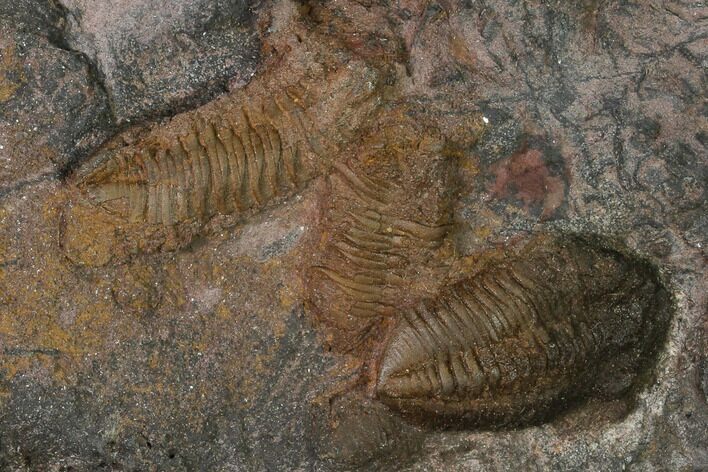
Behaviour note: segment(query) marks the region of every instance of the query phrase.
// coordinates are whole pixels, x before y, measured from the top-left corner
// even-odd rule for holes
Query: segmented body
[[[461,422],[488,425],[523,422],[544,417],[553,412],[553,406],[602,390],[611,390],[613,381],[629,373],[633,381],[665,324],[668,310],[666,296],[652,272],[645,265],[612,251],[592,247],[577,239],[561,241],[553,239],[539,244],[522,257],[512,259],[445,288],[436,299],[425,300],[412,309],[404,311],[381,360],[377,386],[378,395],[386,403],[423,420]]]
[[[328,172],[341,146],[356,136],[358,129],[380,105],[380,73],[364,62],[353,60],[342,62],[329,58],[326,66],[318,62],[302,64],[313,59],[304,51],[293,52],[283,67],[260,76],[244,88],[193,111],[178,115],[167,123],[155,127],[134,144],[104,151],[77,172],[75,182],[91,202],[131,223],[165,226],[197,221],[203,223],[218,214],[235,215],[262,208],[279,197],[293,193],[310,179]],[[292,78],[288,73],[289,67],[297,71]]]
[[[408,292],[414,292],[412,280],[421,276],[435,251],[441,246],[450,228],[446,204],[430,205],[436,209],[422,216],[413,216],[403,203],[418,202],[420,192],[409,185],[411,179],[401,176],[387,178],[384,172],[375,180],[359,168],[342,163],[336,163],[329,178],[330,193],[327,197],[322,244],[308,278],[308,303],[318,318],[332,332],[332,344],[342,351],[363,350],[380,339],[384,321],[395,314],[398,306],[407,299]],[[438,165],[447,171],[447,162],[443,163],[427,156],[417,156],[416,166],[429,168]],[[445,200],[439,194],[448,190],[442,184],[437,191],[429,189],[429,199]],[[381,156],[370,159],[382,160]]]
[[[292,52],[282,67],[265,72],[242,89],[147,129],[135,129],[117,137],[71,176],[70,199],[62,217],[62,243],[68,256],[75,263],[91,265],[124,258],[136,254],[176,250],[188,246],[199,237],[232,226],[297,193],[312,179],[329,173],[343,146],[356,137],[361,126],[377,113],[381,100],[381,72],[361,61],[313,55],[306,48]],[[102,222],[101,229],[111,237],[102,241],[94,240],[83,229],[88,223],[85,218]],[[92,255],[99,252],[108,256],[97,258]]]
[[[223,116],[215,116],[209,120],[195,120],[191,131],[169,139],[152,139],[123,150],[81,178],[78,186],[86,190],[95,202],[103,205],[130,221],[161,225],[170,225],[193,219],[204,221],[216,214],[232,214],[263,206],[275,197],[295,191],[314,174],[312,154],[323,153],[321,137],[310,119],[305,89],[293,86],[262,100],[254,100],[230,111]]]

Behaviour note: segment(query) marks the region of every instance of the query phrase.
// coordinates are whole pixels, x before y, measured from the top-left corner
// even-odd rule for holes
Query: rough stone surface
[[[59,3],[63,6],[67,24],[64,39],[71,48],[84,54],[93,63],[107,93],[109,105],[117,123],[121,124],[143,118],[147,115],[158,116],[199,104],[225,90],[229,82],[235,85],[246,83],[254,73],[259,62],[260,50],[252,4],[249,0],[172,2],[168,9],[162,1],[131,0],[107,1],[64,0]]]
[[[106,94],[85,57],[67,47],[63,36],[64,20],[61,9],[42,0],[25,0],[17,2],[0,1],[0,137],[0,196],[23,185],[54,176],[70,162],[90,152],[105,136],[112,122]]]
[[[5,470],[521,470],[701,470],[708,467],[708,372],[706,327],[707,121],[705,110],[708,10],[701,1],[548,0],[300,2],[276,0],[258,5],[184,0],[170,4],[141,0],[95,3],[0,0],[0,469]],[[483,252],[545,230],[601,234],[658,267],[676,308],[653,375],[629,412],[604,404],[583,406],[546,424],[498,431],[418,429],[370,400],[358,403],[347,395],[360,367],[354,357],[331,350],[304,305],[303,270],[311,264],[313,242],[323,236],[314,216],[320,203],[321,181],[244,223],[211,233],[183,250],[140,256],[99,268],[74,264],[61,246],[59,234],[67,189],[63,176],[125,122],[159,116],[201,104],[229,81],[237,87],[253,75],[260,56],[264,67],[278,67],[271,49],[294,23],[323,30],[322,42],[338,36],[346,47],[373,62],[390,62],[405,78],[403,87],[415,106],[434,118],[452,143],[460,171],[454,210],[456,271],[474,265]],[[361,430],[384,438],[375,445]],[[348,459],[338,462],[336,450],[345,450]],[[348,438],[341,425],[362,436]]]

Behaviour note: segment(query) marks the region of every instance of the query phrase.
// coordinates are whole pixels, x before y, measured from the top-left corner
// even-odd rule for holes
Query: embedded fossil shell
[[[62,232],[66,235],[80,234],[81,238],[63,238],[63,246],[74,262],[95,266],[94,247],[101,243],[83,230],[90,220],[109,220],[102,232],[110,234],[117,241],[107,252],[119,259],[129,254],[178,249],[187,246],[199,235],[231,226],[301,191],[310,180],[330,172],[342,146],[354,137],[370,115],[375,113],[380,103],[381,72],[360,61],[299,64],[295,56],[288,67],[300,71],[283,77],[266,74],[255,79],[247,87],[192,111],[177,115],[167,122],[154,126],[128,145],[117,139],[78,169],[70,178],[70,200],[64,213]]]
[[[447,425],[466,424],[493,426],[539,420],[559,411],[573,399],[580,399],[590,395],[617,396],[623,394],[650,361],[663,332],[669,315],[668,299],[654,272],[646,263],[575,237],[537,239],[526,252],[443,289],[437,298],[424,300],[413,309],[404,311],[382,357],[376,388],[378,397],[390,406],[419,419]]]
[[[109,153],[79,171],[77,183],[94,203],[102,206],[127,221],[169,226],[188,220],[204,221],[217,214],[232,214],[262,207],[278,196],[291,193],[320,172],[328,168],[338,146],[358,123],[355,119],[346,124],[329,122],[320,111],[322,107],[343,109],[350,119],[358,107],[370,112],[375,89],[376,73],[364,65],[343,67],[335,76],[324,78],[330,82],[323,90],[302,80],[269,92],[256,89],[257,94],[250,96],[245,92],[201,114],[182,115],[185,123],[169,124],[152,132],[146,139],[113,153]]]
[[[307,180],[311,172],[303,162],[303,144],[297,137],[305,134],[305,126],[296,96],[286,94],[271,102],[269,107],[244,107],[231,115],[212,122],[196,123],[192,131],[165,144],[157,142],[133,149],[131,153],[120,153],[81,179],[79,186],[85,189],[93,201],[99,204],[110,204],[120,216],[133,222],[168,225],[191,219],[205,220],[217,213],[227,214],[262,206],[275,196],[291,191]]]
[[[379,344],[383,333],[399,306],[410,298],[419,298],[416,283],[429,287],[426,263],[444,259],[440,255],[451,227],[449,204],[449,195],[456,166],[435,147],[427,149],[421,144],[423,132],[419,132],[414,138],[401,135],[418,131],[412,126],[392,126],[383,120],[373,126],[377,135],[357,148],[348,162],[336,162],[327,180],[328,189],[324,199],[322,234],[312,265],[307,274],[307,306],[324,328],[330,346],[341,352],[368,352],[373,344]],[[396,135],[379,140],[379,134],[387,130]],[[378,166],[377,171],[371,171],[370,166]]]

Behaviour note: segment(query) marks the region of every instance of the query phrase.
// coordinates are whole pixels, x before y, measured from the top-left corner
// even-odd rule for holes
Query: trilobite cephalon
[[[324,329],[329,345],[339,352],[364,351],[381,339],[381,334],[396,312],[397,307],[407,299],[437,288],[432,281],[440,279],[426,274],[435,270],[433,265],[444,259],[439,253],[450,227],[451,181],[455,168],[441,150],[443,141],[433,128],[422,130],[400,109],[372,126],[372,133],[356,147],[352,146],[350,157],[336,164],[328,178],[322,213],[322,234],[307,277],[307,306]]]
[[[653,269],[644,262],[579,237],[563,236],[541,236],[529,243],[521,253],[444,288],[436,298],[423,300],[414,307],[400,311],[400,320],[388,341],[379,364],[376,394],[386,404],[418,420],[444,425],[498,426],[544,420],[573,401],[593,396],[604,398],[619,397],[638,381],[646,367],[650,365],[667,326],[670,302]]]
[[[293,194],[311,179],[329,171],[341,146],[354,136],[358,127],[379,104],[379,73],[364,62],[349,58],[345,61],[306,50],[292,52],[287,62],[257,78],[243,89],[208,104],[196,110],[178,115],[165,124],[154,127],[132,144],[110,147],[77,171],[71,180],[88,203],[114,216],[126,240],[146,238],[178,239],[172,246],[183,245],[215,216],[222,215],[233,217],[248,216],[272,203]]]

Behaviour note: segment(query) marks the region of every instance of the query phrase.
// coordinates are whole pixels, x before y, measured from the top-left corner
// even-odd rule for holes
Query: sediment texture
[[[447,471],[455,470],[648,471],[707,469],[708,400],[706,236],[707,124],[705,111],[706,13],[703,3],[678,0],[617,1],[279,0],[17,0],[0,2],[0,470],[166,470],[313,471],[366,470]],[[617,303],[627,314],[610,318],[605,296],[593,312],[576,297],[577,256],[563,255],[557,275],[540,275],[525,265],[525,243],[538,234],[578,235],[595,251],[622,262],[627,282],[617,284]],[[645,304],[656,274],[672,301],[665,342],[633,341],[642,329],[637,312],[661,314]],[[271,122],[266,108],[291,86],[307,90],[303,109],[317,133]],[[398,335],[411,332],[421,299],[431,328],[445,333],[406,349],[401,360],[385,354]],[[478,285],[509,284],[509,266],[524,273],[532,285],[499,302]],[[449,352],[467,352],[484,374],[452,377]],[[277,197],[270,177],[297,147],[304,181],[276,171]],[[404,396],[404,363],[414,371],[423,366],[451,377],[415,380]],[[409,230],[408,224],[446,231],[439,248]],[[220,147],[219,130],[239,137],[244,156]],[[616,282],[594,278],[607,272],[592,267],[595,286],[609,288]],[[275,128],[282,151],[265,155]],[[543,309],[543,298],[567,300],[556,309]],[[608,364],[598,344],[620,353]],[[89,185],[81,180],[101,168],[105,173]],[[627,290],[638,282],[636,306]],[[513,408],[530,403],[534,416]],[[441,304],[450,297],[473,305]],[[242,108],[258,123],[246,125]],[[320,135],[323,153],[309,139]],[[553,280],[559,292],[542,289]]]

